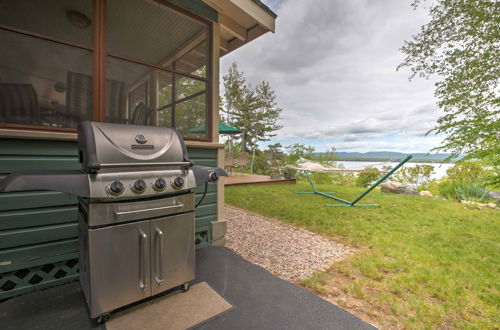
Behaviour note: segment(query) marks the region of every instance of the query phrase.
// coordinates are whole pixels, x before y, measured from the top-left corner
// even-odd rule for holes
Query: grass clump
[[[488,196],[487,192],[482,184],[471,182],[467,182],[447,181],[442,183],[439,187],[439,191],[441,195],[445,197],[463,201],[468,201],[483,202],[488,201]]]
[[[462,184],[458,185],[455,189],[455,195],[458,200],[464,200],[482,202],[488,200],[488,195],[486,191],[482,185],[478,184],[470,183]]]
[[[327,293],[327,289],[326,286],[330,277],[326,273],[320,272],[315,272],[309,279],[305,279],[301,281],[301,284],[309,289],[314,292],[318,293],[323,294]]]

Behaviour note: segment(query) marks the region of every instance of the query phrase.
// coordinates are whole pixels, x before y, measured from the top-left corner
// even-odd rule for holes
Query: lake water
[[[352,170],[361,170],[367,167],[374,167],[378,169],[382,169],[382,167],[388,165],[392,167],[396,166],[399,163],[395,162],[378,162],[356,161],[338,161],[335,163],[343,165],[345,169]],[[446,171],[455,164],[451,163],[406,163],[403,167],[412,167],[416,165],[430,165],[434,167],[433,172],[431,176],[432,179],[439,179],[446,175]]]

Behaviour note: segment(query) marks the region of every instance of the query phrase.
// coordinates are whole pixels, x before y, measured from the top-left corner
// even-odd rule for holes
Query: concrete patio
[[[205,281],[232,305],[234,308],[194,328],[201,329],[373,329],[375,328],[346,311],[316,296],[304,289],[278,278],[262,268],[248,262],[229,250],[221,247],[211,247],[197,250],[197,282]],[[85,300],[78,281],[69,284],[52,288],[0,302],[0,323],[2,329],[106,329],[106,325],[100,325],[89,319]],[[168,330],[168,323],[160,328]]]

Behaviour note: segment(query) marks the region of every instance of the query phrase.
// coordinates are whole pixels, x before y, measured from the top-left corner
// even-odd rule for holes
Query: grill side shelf
[[[22,191],[35,190],[49,190],[62,192],[82,197],[89,197],[90,195],[89,182],[88,175],[78,171],[72,171],[28,170],[26,171],[18,171],[13,173],[6,177],[0,186],[0,192]]]

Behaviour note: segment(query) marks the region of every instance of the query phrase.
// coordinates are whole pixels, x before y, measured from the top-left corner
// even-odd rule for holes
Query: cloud
[[[408,72],[396,72],[396,68],[403,58],[399,50],[405,39],[409,39],[428,18],[426,11],[412,10],[408,2],[399,0],[374,1],[370,0],[317,0],[313,2],[300,0],[264,1],[278,13],[276,34],[267,34],[247,45],[224,57],[221,62],[221,73],[225,73],[232,62],[236,62],[254,86],[262,80],[269,81],[277,96],[278,103],[283,110],[281,123],[283,127],[273,141],[303,142],[315,145],[317,150],[326,150],[328,143],[360,148],[363,144],[365,151],[384,146],[390,147],[391,138],[394,144],[405,143],[418,149],[431,148],[441,140],[423,136],[426,131],[433,128],[440,113],[435,105],[433,81],[425,80],[408,81]],[[411,139],[419,140],[418,144],[411,143]],[[383,143],[376,139],[390,139]]]

